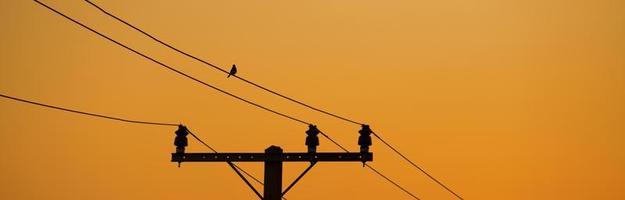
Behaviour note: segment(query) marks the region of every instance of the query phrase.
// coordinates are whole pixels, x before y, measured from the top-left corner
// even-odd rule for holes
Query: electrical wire
[[[420,200],[420,198],[419,198],[394,181],[377,170],[370,165],[368,164],[366,164],[364,165],[373,171],[377,174],[385,179],[389,182],[397,187],[412,197],[418,200]]]
[[[218,153],[218,151],[217,151],[194,134],[194,133],[187,129],[188,133],[194,137],[195,139],[206,147],[208,148],[215,153]],[[250,177],[256,182],[262,185],[264,183],[257,178],[253,176],[241,168],[239,166],[235,165],[236,168],[240,170],[245,174]]]
[[[39,106],[50,108],[63,111],[79,114],[95,117],[118,121],[130,123],[141,124],[153,125],[164,126],[178,126],[178,124],[171,123],[155,122],[143,121],[126,119],[122,118],[109,116],[98,114],[70,109],[46,104],[32,101],[19,98],[6,95],[0,93],[0,97],[2,97],[13,100],[21,102]]]
[[[155,59],[144,54],[130,47],[107,36],[72,18],[49,6],[37,0],[32,0],[61,16],[102,37],[140,56],[153,62],[176,73],[203,85],[218,91],[229,96],[261,109],[278,115],[300,123],[308,125],[310,123],[280,112],[274,110],[253,102],[244,98],[240,97],[229,92],[207,83],[183,72],[176,69]]]
[[[83,0],[105,14],[130,27],[155,41],[179,53],[195,60],[213,68],[226,74],[230,72],[198,57],[179,49],[136,26],[104,9],[98,5],[89,0]],[[282,94],[247,79],[238,75],[231,75],[236,78],[249,84],[283,98],[308,108],[336,118],[347,122],[359,125],[364,124],[348,118],[324,110]],[[406,161],[453,195],[462,200],[462,197],[440,181],[427,172],[401,153],[393,146],[374,133],[374,135],[388,147],[395,152]]]
[[[228,163],[233,165],[236,168],[242,172],[246,175],[251,178],[256,182],[264,186],[264,183],[257,178],[246,171],[239,166],[234,163],[228,161]],[[218,151],[217,151],[198,137],[192,132],[188,129],[187,128],[187,132],[198,141],[206,147],[208,148],[215,153],[218,153]],[[284,198],[283,196],[282,199],[286,200],[285,196]]]
[[[87,26],[76,20],[37,0],[33,0],[36,2],[54,12],[104,38],[128,50],[179,74],[206,86],[232,97],[254,106],[300,123],[305,124],[310,124],[310,123],[274,110],[268,108],[253,102],[211,85],[176,69],[150,57],[115,40]],[[314,110],[334,117],[354,124],[362,124],[344,117],[322,110],[281,94],[262,86],[241,77],[235,76],[239,79],[269,92]],[[162,41],[142,30],[107,12],[103,9],[88,0],[85,0],[108,15],[126,24],[139,31],[158,42],[178,52],[188,56],[213,67],[223,72],[228,73],[227,71],[178,49]],[[385,141],[383,143],[400,155],[403,158],[423,172],[426,172],[398,151],[395,148]],[[425,174],[447,190],[461,199],[461,197],[430,175],[426,173]],[[370,168],[378,173],[378,171],[370,167]],[[407,192],[404,188],[399,188],[401,189]],[[409,193],[411,196],[416,197],[415,196]],[[382,140],[379,136],[378,139]],[[389,179],[392,183],[396,184]],[[336,142],[332,140],[336,145]]]
[[[71,109],[38,102],[33,101],[15,97],[3,94],[0,94],[0,97],[16,101],[39,106],[58,110],[67,112],[89,116],[99,118],[117,121],[128,123],[140,124],[162,126],[177,126],[180,124],[157,122],[143,121],[135,120],[131,120],[118,117],[114,117],[105,115]],[[187,129],[189,134],[190,134],[198,141],[206,147],[213,151],[213,152],[217,153],[217,151],[201,139],[191,131]],[[249,177],[262,185],[263,185],[263,182],[245,170],[238,166],[233,164],[234,166]]]
[[[217,151],[198,137],[192,132],[188,129],[187,128],[187,132],[199,142],[212,151],[216,153],[217,153]]]
[[[367,167],[386,180],[401,190],[415,199],[420,200],[420,198],[415,195],[396,182],[391,179],[385,175],[383,174],[372,166],[368,164],[365,163],[366,168]],[[320,134],[347,153],[349,153],[351,152],[339,143],[334,140],[322,131],[319,131]]]
[[[459,195],[453,191],[444,184],[437,179],[431,175],[425,170],[417,165],[415,163],[405,156],[391,145],[389,144],[376,133],[374,132],[372,132],[374,136],[384,143],[384,144],[390,148],[413,166],[419,170],[428,177],[432,180],[434,181],[445,189],[449,192],[454,195],[458,198],[462,200],[464,199]]]
[[[168,43],[160,39],[130,23],[122,19],[111,13],[89,0],[84,1],[96,8],[105,14],[130,27],[157,42],[179,53],[195,60],[213,68],[226,74],[230,72],[198,57],[179,49]],[[235,74],[234,77],[249,84],[283,98],[293,102],[311,109],[354,124],[360,125],[363,124],[356,121],[324,110],[287,96],[268,88]]]

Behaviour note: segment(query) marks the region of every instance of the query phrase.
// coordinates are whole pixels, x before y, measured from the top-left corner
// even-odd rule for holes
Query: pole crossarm
[[[373,154],[369,152],[363,153],[344,153],[342,152],[338,153],[330,152],[328,153],[285,153],[277,154],[255,153],[172,153],[171,161],[174,162],[256,162],[275,161],[298,162],[344,162],[352,161],[356,162],[371,161],[373,160]]]
[[[309,152],[292,152],[284,153],[282,148],[273,145],[267,148],[264,153],[185,153],[186,139],[183,134],[177,136],[175,141],[183,141],[175,143],[177,147],[176,152],[171,154],[171,162],[176,162],[179,164],[183,162],[226,162],[237,174],[255,193],[261,200],[279,200],[284,199],[284,195],[294,187],[301,179],[306,174],[319,162],[362,162],[364,164],[369,161],[373,161],[373,153],[369,152],[367,148],[362,148],[360,153],[338,152],[325,152],[319,153],[315,151],[315,148],[309,148]],[[262,196],[237,169],[232,162],[260,162],[264,163],[264,186]],[[282,190],[283,168],[284,162],[308,162],[311,164],[284,190]]]

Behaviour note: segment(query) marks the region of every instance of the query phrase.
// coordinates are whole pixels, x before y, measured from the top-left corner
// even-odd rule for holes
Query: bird
[[[227,77],[228,78],[231,76],[236,74],[237,73],[237,69],[235,64],[233,64],[231,69]]]

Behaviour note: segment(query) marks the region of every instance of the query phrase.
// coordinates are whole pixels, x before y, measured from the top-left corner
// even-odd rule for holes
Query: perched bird
[[[231,76],[236,74],[237,73],[237,69],[235,64],[233,64],[231,69],[227,77],[228,78]]]

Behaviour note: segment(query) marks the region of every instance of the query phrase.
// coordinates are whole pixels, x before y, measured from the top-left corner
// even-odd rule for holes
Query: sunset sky
[[[625,199],[625,17],[625,0],[490,0],[286,1],[205,1],[93,0],[100,6],[181,49],[226,69],[235,63],[239,68],[239,75],[294,98],[343,116],[367,123],[403,153],[466,199],[484,200]],[[270,145],[281,146],[286,152],[303,152],[307,126],[256,108],[191,81],[110,42],[63,18],[32,1],[2,0],[0,6],[0,93],[79,110],[140,120],[185,124],[213,147],[222,152],[261,152]],[[181,168],[170,162],[175,128],[123,123],[68,113],[0,98],[0,199],[91,199],[96,200],[125,199],[258,199],[225,163],[183,163]],[[213,85],[268,107],[313,123],[352,151],[357,151],[358,126],[316,112],[265,92],[170,50],[102,13],[84,1],[42,1],[109,36]],[[285,196],[290,200],[336,199],[412,199],[406,194],[358,163],[319,163]],[[423,200],[456,199],[452,195],[400,158],[378,140],[373,140],[374,166]],[[285,163],[284,185],[288,185],[306,167],[306,163]],[[242,167],[262,179],[263,163],[241,163]],[[341,150],[321,137],[319,151],[336,152]],[[190,138],[189,152],[209,152],[202,145]]]

